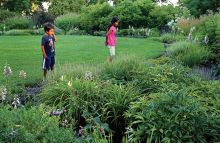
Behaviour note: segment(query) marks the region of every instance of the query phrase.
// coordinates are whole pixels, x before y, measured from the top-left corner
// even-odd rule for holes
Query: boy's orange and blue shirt
[[[44,35],[42,38],[41,46],[42,44],[44,47],[45,52],[48,57],[54,57],[55,55],[55,49],[54,42],[54,38],[50,36]]]

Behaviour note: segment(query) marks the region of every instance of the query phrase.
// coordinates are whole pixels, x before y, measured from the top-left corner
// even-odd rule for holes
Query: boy
[[[55,50],[54,41],[56,42],[57,40],[53,31],[54,31],[54,26],[52,24],[48,23],[47,22],[44,26],[45,35],[42,38],[41,46],[43,54],[43,64],[42,68],[44,71],[44,78],[42,83],[43,85],[46,79],[47,70],[50,70],[50,68],[52,72],[54,67],[55,61]],[[50,36],[52,35],[53,37]]]

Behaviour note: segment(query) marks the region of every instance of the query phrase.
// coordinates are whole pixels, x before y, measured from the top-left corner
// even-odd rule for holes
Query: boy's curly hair
[[[47,30],[47,32],[51,30],[52,29],[54,29],[54,26],[50,23],[46,23],[44,26],[44,31],[46,32]]]

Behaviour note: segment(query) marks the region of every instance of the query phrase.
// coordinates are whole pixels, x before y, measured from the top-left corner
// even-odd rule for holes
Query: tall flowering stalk
[[[12,74],[12,71],[10,67],[9,66],[8,62],[6,62],[4,69],[4,73],[3,73],[5,76],[6,82],[7,92],[8,90],[7,94],[8,96],[7,97],[11,105],[11,100],[12,99],[11,95],[12,97],[11,92],[11,85],[10,78],[10,74]]]
[[[89,71],[85,71],[85,78],[91,80],[92,80],[92,73]]]
[[[0,88],[0,100],[2,100],[2,107],[4,105],[3,102],[5,100],[7,92],[6,88],[3,86]]]
[[[209,42],[209,39],[206,35],[204,39],[204,40],[206,44]]]
[[[17,107],[17,104],[20,104],[19,97],[18,99],[17,95],[15,95],[14,100],[12,103],[13,106],[14,104],[14,109],[18,108]]]
[[[26,103],[25,93],[26,95],[25,88],[25,83],[26,73],[22,70],[21,69],[19,76],[19,77],[21,80],[22,88],[23,92],[24,102]]]
[[[192,40],[192,35],[193,34],[189,33],[188,40]]]

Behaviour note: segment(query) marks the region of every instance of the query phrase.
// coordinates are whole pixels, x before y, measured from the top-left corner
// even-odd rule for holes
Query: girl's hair
[[[108,31],[113,24],[114,23],[118,21],[120,19],[116,16],[113,16],[110,22],[111,22],[108,26]]]
[[[44,26],[45,33],[47,31],[48,32],[52,29],[54,29],[54,26],[50,23],[46,23]]]

